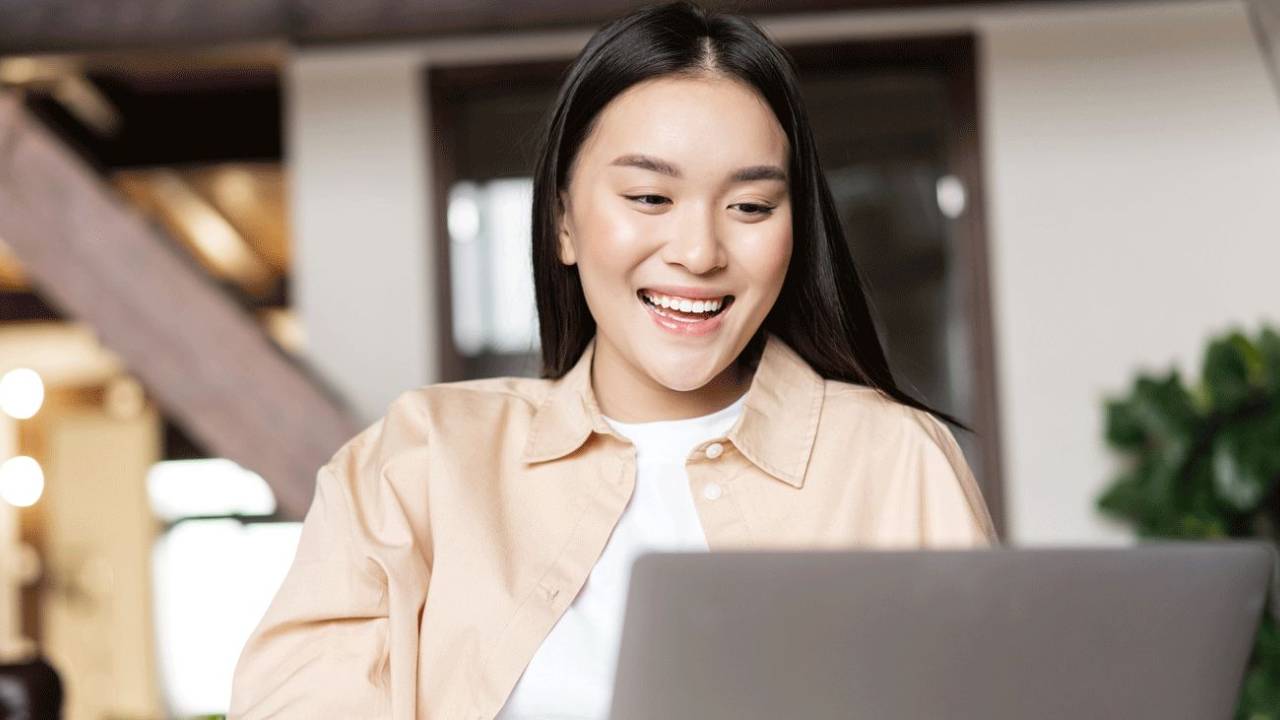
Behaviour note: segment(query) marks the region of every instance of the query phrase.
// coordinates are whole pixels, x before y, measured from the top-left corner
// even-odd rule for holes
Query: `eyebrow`
[[[673,164],[658,158],[641,154],[624,154],[614,159],[610,164],[611,166],[632,167],[655,172],[675,178],[683,178],[681,170]],[[739,168],[731,177],[731,182],[736,183],[764,180],[775,180],[786,182],[786,172],[780,167],[773,165],[758,165]]]

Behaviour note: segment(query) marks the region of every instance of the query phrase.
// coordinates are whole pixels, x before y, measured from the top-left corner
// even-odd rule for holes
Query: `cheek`
[[[640,214],[606,198],[593,198],[587,206],[591,209],[575,220],[576,241],[575,245],[580,272],[584,285],[600,285],[606,283],[614,287],[646,256],[645,233]]]
[[[760,286],[763,294],[775,297],[781,287],[787,271],[793,248],[793,242],[790,218],[780,218],[776,228],[764,230],[750,238],[749,242],[744,244],[745,252],[740,255],[739,261],[747,272]]]

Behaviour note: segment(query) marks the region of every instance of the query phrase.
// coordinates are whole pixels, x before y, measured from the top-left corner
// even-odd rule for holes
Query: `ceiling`
[[[0,3],[0,55],[15,53],[77,52],[129,48],[185,48],[247,42],[281,41],[293,44],[345,43],[377,40],[578,26],[603,22],[650,3],[638,0],[360,0],[43,0]],[[1016,4],[1030,0],[829,0],[703,0],[706,7],[727,6],[738,12],[757,15],[830,11],[887,10],[967,5]],[[1062,2],[1082,2],[1088,0],[1058,0]]]

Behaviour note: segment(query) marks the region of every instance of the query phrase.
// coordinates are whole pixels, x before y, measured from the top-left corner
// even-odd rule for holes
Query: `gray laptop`
[[[614,687],[611,720],[731,720],[862,718],[875,720],[1144,718],[1206,720],[1231,718],[1277,560],[1272,546],[1260,542],[1158,543],[1127,548],[898,551],[790,551],[645,554],[634,563]]]

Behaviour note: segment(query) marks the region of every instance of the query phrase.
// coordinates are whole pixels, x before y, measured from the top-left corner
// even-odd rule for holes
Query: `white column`
[[[293,300],[306,336],[306,356],[366,424],[384,414],[388,403],[400,392],[437,380],[435,261],[429,222],[430,203],[425,86],[420,59],[408,54],[379,54],[371,58],[301,50],[290,59],[286,81],[286,135],[293,228]]]

